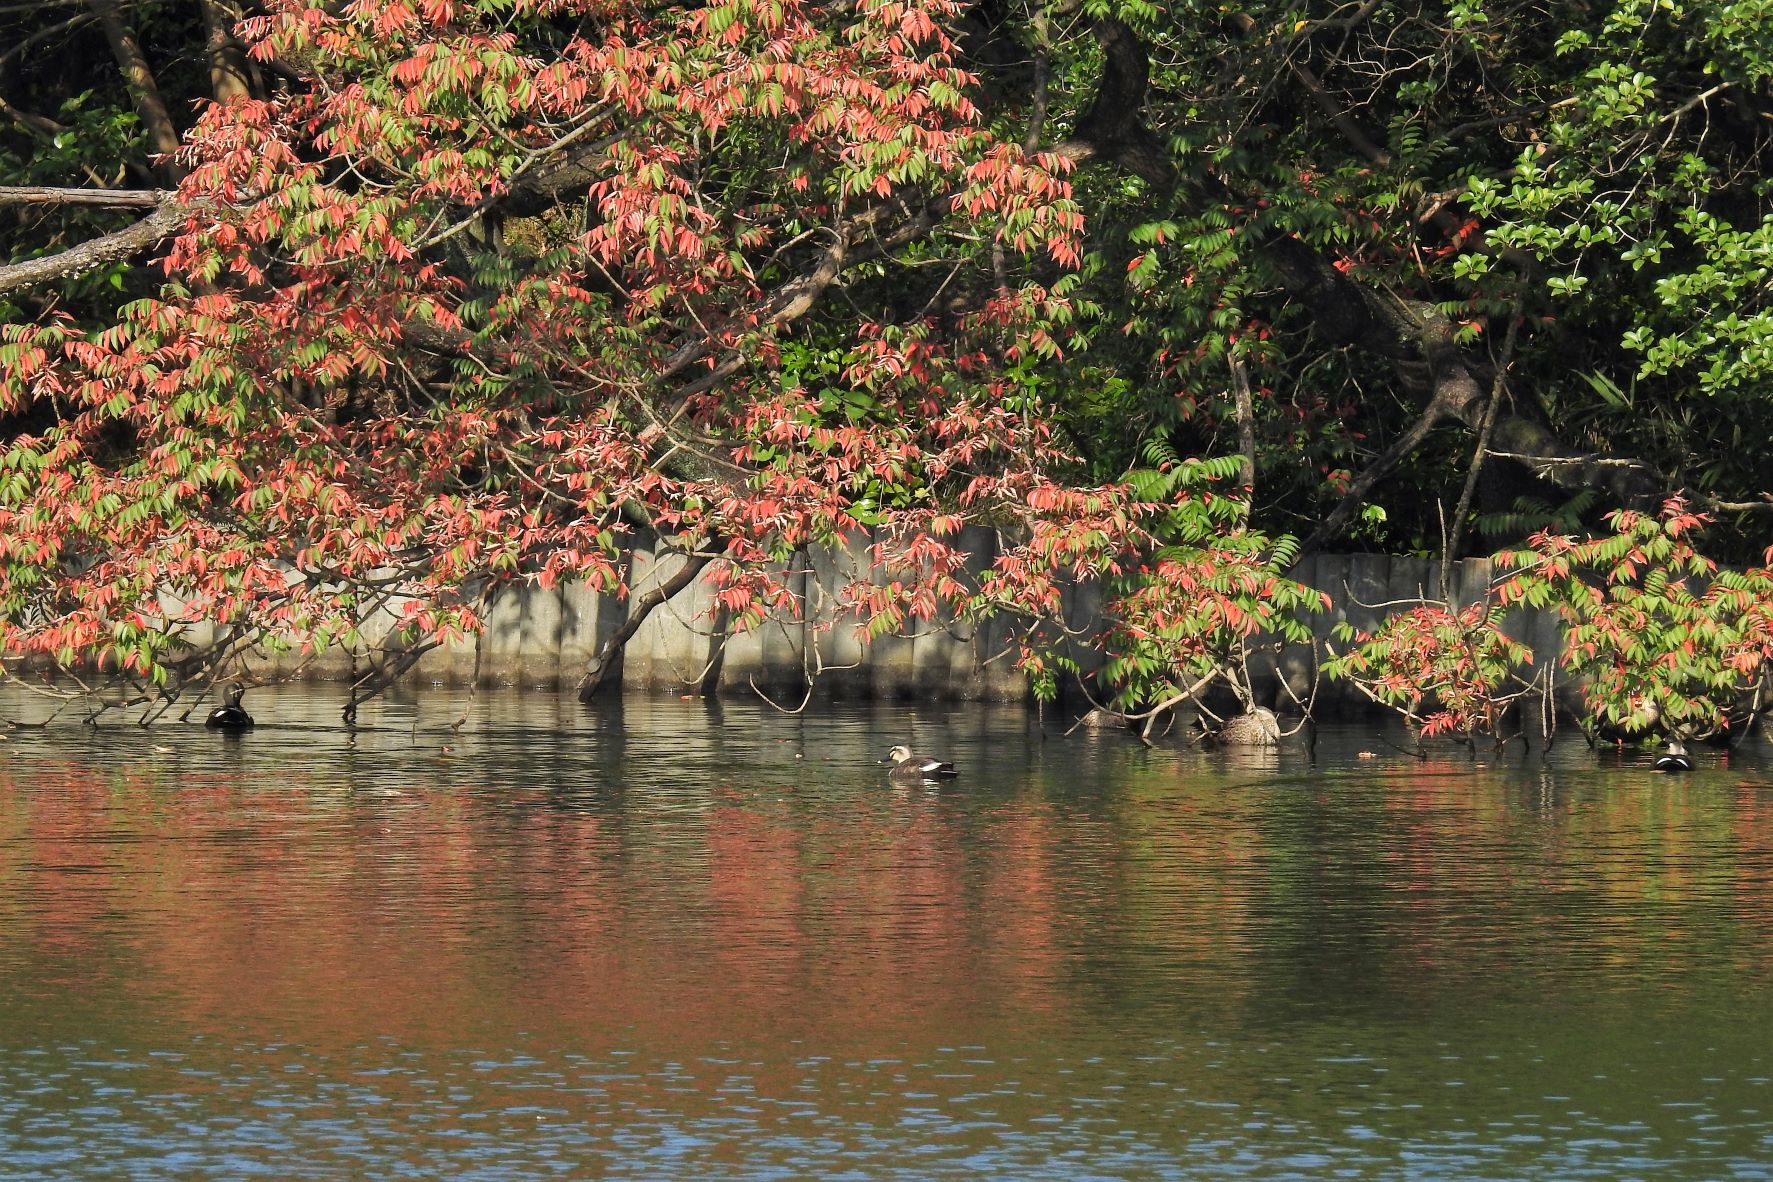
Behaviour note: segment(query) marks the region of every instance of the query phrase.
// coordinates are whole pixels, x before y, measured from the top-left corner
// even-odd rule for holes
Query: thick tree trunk
[[[133,100],[138,116],[147,132],[150,147],[163,158],[154,166],[155,173],[170,183],[176,183],[184,173],[173,157],[180,145],[180,137],[161,95],[152,70],[132,30],[124,23],[117,0],[89,0],[89,6],[99,21]]]
[[[1091,106],[1078,118],[1072,135],[1049,150],[1080,165],[1099,160],[1110,162],[1160,187],[1174,183],[1176,176],[1165,143],[1139,120],[1149,79],[1149,61],[1146,47],[1123,21],[1113,17],[1097,21],[1094,31],[1103,55],[1102,74]]]
[[[231,32],[235,16],[225,8],[221,0],[199,0],[205,29],[205,53],[208,61],[212,96],[220,103],[250,96],[248,61]]]

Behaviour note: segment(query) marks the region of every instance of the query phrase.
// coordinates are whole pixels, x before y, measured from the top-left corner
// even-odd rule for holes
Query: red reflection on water
[[[1773,793],[1745,784],[1723,808],[1705,778],[1500,782],[1459,759],[1375,770],[1373,778],[1261,795],[1162,767],[1088,798],[837,795],[717,788],[679,798],[523,803],[452,787],[447,765],[413,776],[403,795],[358,794],[297,775],[271,789],[153,763],[116,770],[57,763],[0,780],[0,979],[15,1024],[55,1023],[77,1009],[92,1023],[163,1024],[335,1042],[389,1036],[503,1043],[513,1033],[612,1046],[640,1031],[653,1045],[822,1037],[876,1050],[978,1030],[1063,1029],[1157,1001],[1230,1007],[1332,970],[1366,994],[1429,1000],[1508,978],[1683,980],[1670,963],[1726,955],[1741,974],[1773,968]]]
[[[74,770],[0,790],[0,924],[12,993],[49,1011],[60,988],[78,988],[125,1020],[218,1027],[345,1042],[378,1035],[472,1037],[472,1031],[556,1031],[572,1037],[645,1028],[654,1040],[793,1036],[795,1031],[849,1029],[861,1040],[898,1040],[1000,1008],[1062,1010],[1066,996],[1056,984],[1050,836],[1038,820],[1002,826],[989,853],[969,846],[936,809],[907,808],[895,815],[810,820],[757,805],[712,805],[691,825],[653,826],[646,816],[536,809],[514,819],[444,789],[376,801],[327,796],[297,784],[270,793],[158,774],[109,774]]]

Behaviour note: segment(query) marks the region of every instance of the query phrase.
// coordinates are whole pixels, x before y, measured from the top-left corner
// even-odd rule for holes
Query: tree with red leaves
[[[4,329],[0,394],[8,414],[43,420],[6,449],[0,510],[0,642],[8,651],[97,666],[163,700],[223,672],[253,644],[362,645],[365,618],[391,609],[401,618],[384,658],[401,670],[427,648],[480,628],[489,600],[512,582],[574,579],[625,594],[623,550],[644,534],[717,582],[717,602],[740,622],[800,611],[784,574],[797,551],[870,535],[875,573],[838,590],[847,621],[872,633],[989,604],[1031,618],[1057,615],[1054,581],[1116,574],[1149,545],[1148,523],[1164,510],[1117,484],[1077,487],[1045,406],[1003,375],[1018,358],[1055,355],[1064,298],[1036,281],[1003,284],[975,307],[821,326],[842,401],[785,373],[781,349],[832,286],[939,234],[955,258],[1042,255],[1058,270],[1076,266],[1082,225],[1063,156],[1004,141],[985,128],[949,32],[956,10],[944,0],[883,1],[840,8],[791,1],[664,9],[618,2],[485,4],[369,2],[346,7],[285,2],[239,26],[248,59],[284,79],[271,95],[210,102],[168,166],[180,177],[149,218],[172,226],[161,290],[122,307],[113,326],[90,333],[63,311]],[[1010,536],[985,588],[960,578],[959,530],[986,522]]]
[[[20,214],[0,231],[0,648],[97,668],[164,702],[263,643],[365,646],[367,620],[401,621],[361,689],[370,693],[432,646],[476,629],[503,587],[570,578],[623,593],[632,542],[677,554],[740,626],[804,610],[785,575],[811,547],[869,539],[871,570],[835,592],[850,626],[880,634],[950,613],[1013,615],[1031,638],[1063,633],[1057,590],[1082,579],[1109,587],[1120,701],[1164,702],[1211,672],[1194,665],[1250,620],[1248,598],[1308,602],[1275,582],[1278,534],[1456,556],[1467,537],[1519,538],[1553,516],[1652,506],[1675,487],[1740,530],[1733,551],[1758,555],[1752,522],[1764,519],[1768,307],[1761,259],[1773,202],[1756,184],[1771,151],[1767,54],[1728,6],[1646,39],[1656,9],[1610,17],[1501,1],[1395,11],[1374,3],[1304,14],[1286,5],[1006,5],[962,0],[736,0],[704,6],[549,0],[195,0],[179,13],[94,1],[83,11],[25,5],[1,14],[0,108],[0,204]],[[957,535],[968,524],[998,531],[992,569],[968,576]],[[1030,647],[1021,655],[1044,690],[1062,664]],[[86,90],[91,52],[111,55],[116,77]],[[1737,445],[1691,447],[1693,430],[1715,422]]]

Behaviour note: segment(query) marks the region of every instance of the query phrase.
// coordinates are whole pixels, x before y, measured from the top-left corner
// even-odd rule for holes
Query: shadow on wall
[[[1021,701],[1030,697],[1027,681],[1015,667],[1018,633],[1008,621],[931,621],[863,644],[853,618],[837,613],[836,590],[854,580],[881,577],[870,569],[865,541],[841,550],[815,547],[786,580],[802,607],[800,619],[767,621],[755,629],[734,632],[706,570],[644,616],[614,658],[602,688],[654,693],[762,693],[781,706],[798,706],[809,691],[828,698]],[[495,599],[482,635],[428,653],[406,680],[416,684],[508,686],[573,691],[613,636],[627,628],[630,608],[678,572],[686,559],[641,547],[630,554],[628,597],[600,594],[580,585],[511,585]],[[1314,646],[1288,645],[1251,661],[1257,700],[1286,711],[1291,697],[1310,698],[1323,647],[1341,622],[1370,631],[1390,611],[1440,594],[1439,562],[1380,555],[1314,555],[1304,558],[1290,575],[1330,596],[1332,608],[1313,618]],[[1087,669],[1100,663],[1100,657],[1083,643],[1101,623],[1102,595],[1094,584],[1070,588],[1064,602],[1065,636],[1053,636]],[[257,660],[254,671],[266,677],[344,681],[365,668],[342,651],[315,659],[287,653]],[[1511,615],[1507,630],[1534,651],[1538,665],[1555,653],[1560,629],[1553,613],[1522,610]],[[1448,584],[1456,607],[1478,601],[1488,588],[1492,568],[1484,559],[1457,562]],[[1370,707],[1353,686],[1327,682],[1318,685],[1314,712],[1324,717]],[[995,534],[979,527],[965,536],[972,573],[988,568],[995,556]],[[393,631],[397,609],[363,629],[371,643]]]

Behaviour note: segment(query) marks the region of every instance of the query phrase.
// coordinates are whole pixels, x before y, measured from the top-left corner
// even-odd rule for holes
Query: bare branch
[[[91,12],[77,14],[56,24],[41,29],[21,39],[0,54],[0,65],[14,58],[21,57],[34,46],[57,35],[69,32],[95,19]]]
[[[1425,440],[1430,432],[1448,416],[1447,408],[1438,400],[1432,400],[1422,415],[1383,452],[1352,480],[1344,496],[1300,547],[1300,554],[1308,554],[1316,551],[1338,537],[1359,508],[1364,505],[1373,488]]]
[[[65,130],[64,126],[49,118],[16,108],[7,103],[4,98],[0,98],[0,114],[10,119],[29,133],[46,142],[53,141],[54,137]]]
[[[1490,390],[1489,400],[1482,417],[1478,440],[1469,471],[1458,501],[1443,552],[1441,566],[1441,599],[1451,605],[1451,572],[1460,550],[1466,517],[1470,510],[1487,455],[1499,409],[1507,390],[1506,378],[1522,321],[1522,301],[1517,295]]]
[[[166,190],[126,190],[31,186],[0,186],[0,205],[92,206],[114,208],[157,208],[171,199],[172,194]]]
[[[1305,37],[1317,32],[1326,30],[1351,31],[1365,21],[1379,6],[1382,0],[1365,0],[1353,13],[1344,17],[1334,17],[1312,22],[1297,30],[1295,37]]]
[[[922,208],[883,236],[874,232],[880,220],[888,213],[890,205],[877,206],[837,226],[832,241],[810,270],[778,288],[759,308],[759,318],[766,327],[780,327],[806,314],[844,270],[885,255],[928,233],[948,210],[954,194],[945,192],[929,199]],[[718,344],[712,335],[704,332],[681,345],[666,358],[658,379],[668,381],[718,349]],[[739,368],[743,359],[727,358],[680,393],[696,393],[710,388]]]
[[[1240,479],[1246,498],[1242,513],[1246,519],[1253,505],[1255,489],[1257,452],[1254,429],[1253,399],[1247,369],[1242,358],[1233,352],[1229,360],[1237,419],[1239,446],[1242,461]]]
[[[554,197],[560,191],[547,186],[560,180],[552,174],[569,162],[581,167],[586,159],[599,158],[612,146],[623,138],[625,133],[609,134],[574,152],[565,162],[543,163],[607,124],[618,108],[604,106],[595,110],[575,128],[550,144],[531,150],[506,178],[507,194],[489,199],[476,206],[454,224],[413,244],[413,251],[423,251],[443,242],[470,228],[493,209],[514,214],[528,209],[527,202],[544,195]]]
[[[146,218],[123,230],[91,240],[57,254],[0,266],[0,296],[28,286],[65,280],[127,258],[172,234],[187,215],[185,207],[169,202],[162,205]]]
[[[695,580],[714,557],[711,553],[684,554],[683,565],[652,589],[630,601],[624,622],[606,641],[589,663],[586,673],[578,688],[579,701],[591,701],[615,666],[615,661],[625,645],[653,611]]]

